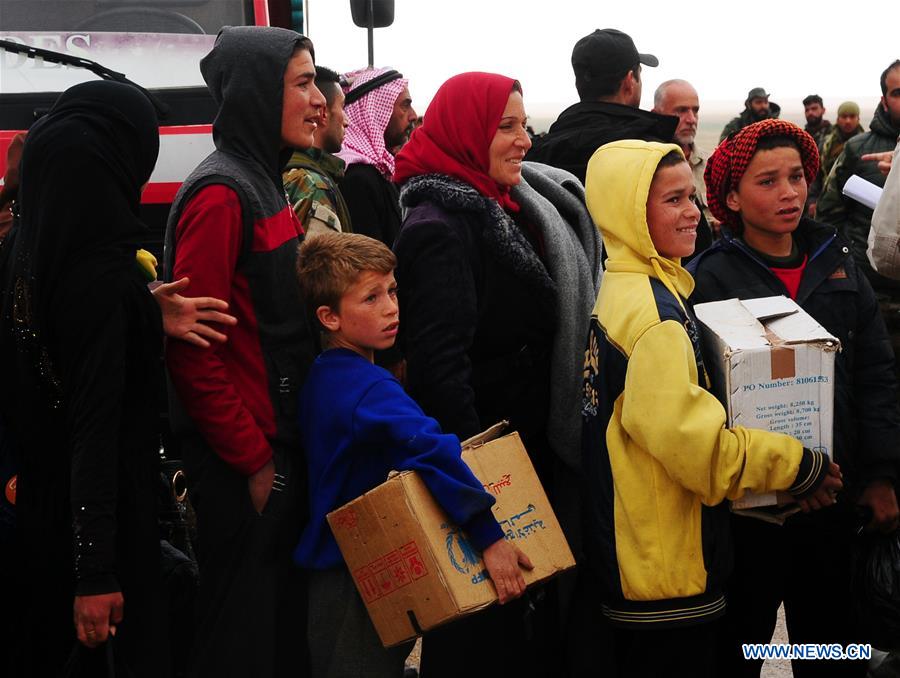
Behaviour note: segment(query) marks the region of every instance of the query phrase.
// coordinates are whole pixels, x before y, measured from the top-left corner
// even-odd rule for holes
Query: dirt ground
[[[765,661],[761,674],[761,678],[789,678],[793,677],[790,660],[770,660]],[[778,620],[774,634],[771,643],[788,643],[788,638],[785,625],[783,607],[780,607],[778,615]]]
[[[761,674],[761,678],[792,678],[792,673],[790,661],[786,660],[767,660],[764,665]],[[778,622],[772,641],[774,643],[787,643],[788,641],[784,620],[783,608],[779,609]],[[418,668],[420,659],[421,647],[421,639],[419,639],[406,662],[407,667],[413,667]]]
[[[764,663],[760,678],[792,678],[793,676],[791,665],[789,660],[768,660]],[[784,612],[783,607],[779,609],[777,625],[771,643],[788,643],[788,638],[784,618]],[[419,665],[421,649],[421,638],[416,643],[407,661],[407,667],[413,667],[417,669]],[[894,675],[894,673],[886,674],[877,675]],[[900,678],[900,674],[896,675]]]

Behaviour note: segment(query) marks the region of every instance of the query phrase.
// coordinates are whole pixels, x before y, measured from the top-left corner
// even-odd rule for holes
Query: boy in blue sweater
[[[441,507],[464,530],[474,547],[481,551],[501,604],[520,596],[526,589],[520,566],[531,569],[531,563],[521,551],[506,542],[491,510],[494,500],[462,460],[460,443],[456,436],[442,433],[436,421],[426,416],[389,372],[373,364],[375,351],[392,347],[400,324],[393,252],[380,242],[359,234],[324,233],[302,245],[297,268],[304,304],[313,311],[324,334],[325,351],[313,363],[300,396],[300,428],[309,466],[310,518],[295,551],[295,562],[309,570],[309,641],[313,678],[324,676],[401,676],[410,645],[383,649],[326,521],[326,514],[385,481],[391,470],[416,470]]]

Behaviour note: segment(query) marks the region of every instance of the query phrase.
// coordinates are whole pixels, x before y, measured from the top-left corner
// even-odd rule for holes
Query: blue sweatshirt
[[[437,422],[425,414],[390,373],[348,349],[333,349],[320,354],[311,368],[300,396],[300,428],[309,467],[310,519],[293,554],[298,565],[312,569],[326,569],[343,564],[343,559],[326,519],[326,514],[385,482],[390,471],[416,470],[437,502],[454,522],[462,527],[475,547],[482,550],[504,536],[490,509],[495,501],[461,458],[460,443],[456,436],[442,433]]]

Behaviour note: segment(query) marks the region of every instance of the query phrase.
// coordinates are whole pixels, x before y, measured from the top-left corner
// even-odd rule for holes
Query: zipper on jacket
[[[807,262],[807,265],[824,252],[837,237],[837,233],[835,230],[831,235],[809,258]]]
[[[746,255],[764,269],[771,278],[775,280],[784,292],[784,295],[790,298],[789,292],[783,282],[772,271],[767,264],[760,259],[752,250],[741,241],[736,238],[732,238],[727,241]]]
[[[791,297],[788,290],[780,278],[774,274],[769,266],[763,261],[746,245],[739,238],[731,237],[725,241],[740,250],[752,260],[765,269],[771,277],[775,279],[785,292],[785,296]],[[833,243],[837,237],[837,233],[835,230],[808,258],[804,270]],[[795,301],[800,304],[799,296]]]

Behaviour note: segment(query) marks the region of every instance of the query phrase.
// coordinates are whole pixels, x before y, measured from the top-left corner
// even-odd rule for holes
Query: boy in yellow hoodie
[[[680,258],[693,253],[699,212],[691,199],[694,190],[690,168],[677,145],[628,140],[604,145],[589,160],[586,179],[587,205],[603,236],[608,256],[607,267],[592,317],[585,366],[584,399],[584,468],[588,485],[585,545],[590,569],[600,582],[603,595],[602,612],[614,628],[618,673],[632,677],[667,675],[715,676],[715,623],[725,610],[723,588],[732,560],[726,500],[738,498],[746,491],[789,490],[807,511],[831,504],[841,484],[839,470],[825,455],[806,449],[792,437],[760,430],[725,427],[726,411],[709,391],[696,321],[687,299],[693,288],[693,278],[680,266]]]

